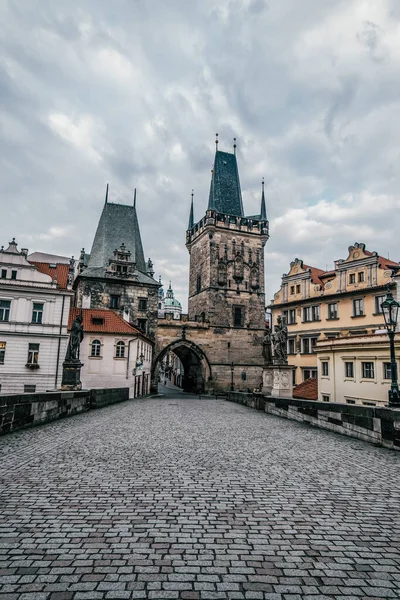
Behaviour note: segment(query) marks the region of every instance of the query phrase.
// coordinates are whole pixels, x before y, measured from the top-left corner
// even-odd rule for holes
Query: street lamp
[[[381,304],[390,344],[391,383],[391,387],[389,391],[389,407],[400,407],[400,395],[398,383],[398,373],[395,352],[394,341],[400,304],[395,300],[389,288],[388,287],[386,299]]]

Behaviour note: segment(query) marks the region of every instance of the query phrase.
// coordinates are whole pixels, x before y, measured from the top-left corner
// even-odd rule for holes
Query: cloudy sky
[[[191,190],[195,189],[195,220],[201,219],[207,204],[215,132],[219,132],[221,150],[231,150],[234,135],[238,140],[238,157],[245,213],[259,213],[261,180],[264,175],[271,237],[266,246],[266,298],[270,301],[295,256],[319,268],[332,267],[333,260],[347,257],[347,246],[357,241],[395,260],[400,260],[398,244],[400,197],[400,4],[399,0],[120,0],[3,0],[0,4],[3,48],[0,57],[0,144],[1,193],[0,245],[14,236],[22,248],[77,256],[81,247],[90,248],[103,203],[106,183],[110,182],[110,201],[132,203],[133,189],[138,188],[138,210],[145,253],[166,282],[171,278],[177,295],[186,308],[188,261],[185,240]]]

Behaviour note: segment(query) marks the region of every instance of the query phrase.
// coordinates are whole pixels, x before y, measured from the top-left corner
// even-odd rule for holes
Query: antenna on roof
[[[236,141],[236,137],[234,137],[233,140],[234,142],[233,147],[234,151],[234,155],[236,155],[236,146],[237,148]]]
[[[107,182],[106,188],[105,203],[106,205],[108,202],[108,195],[109,189],[109,185]]]
[[[219,144],[218,135],[220,134],[216,133],[216,140],[215,142],[216,146],[216,150],[218,150],[218,142]]]
[[[134,203],[133,205],[135,209],[136,207],[136,187],[134,190]]]

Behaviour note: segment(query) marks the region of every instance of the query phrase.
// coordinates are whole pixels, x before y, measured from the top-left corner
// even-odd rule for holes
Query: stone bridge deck
[[[0,498],[0,600],[161,599],[368,600],[400,597],[400,465],[398,453],[263,414],[220,400],[170,397],[124,403],[38,428],[9,435],[0,440],[0,466],[2,482]]]

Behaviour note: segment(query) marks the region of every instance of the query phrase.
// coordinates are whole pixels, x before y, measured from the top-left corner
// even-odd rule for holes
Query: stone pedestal
[[[292,374],[294,367],[287,365],[271,365],[263,368],[263,382],[262,393],[268,396],[292,398],[293,394]]]
[[[63,373],[62,377],[61,390],[69,390],[67,391],[81,390],[82,386],[80,378],[80,372],[83,365],[78,358],[75,360],[65,360],[63,364]]]

